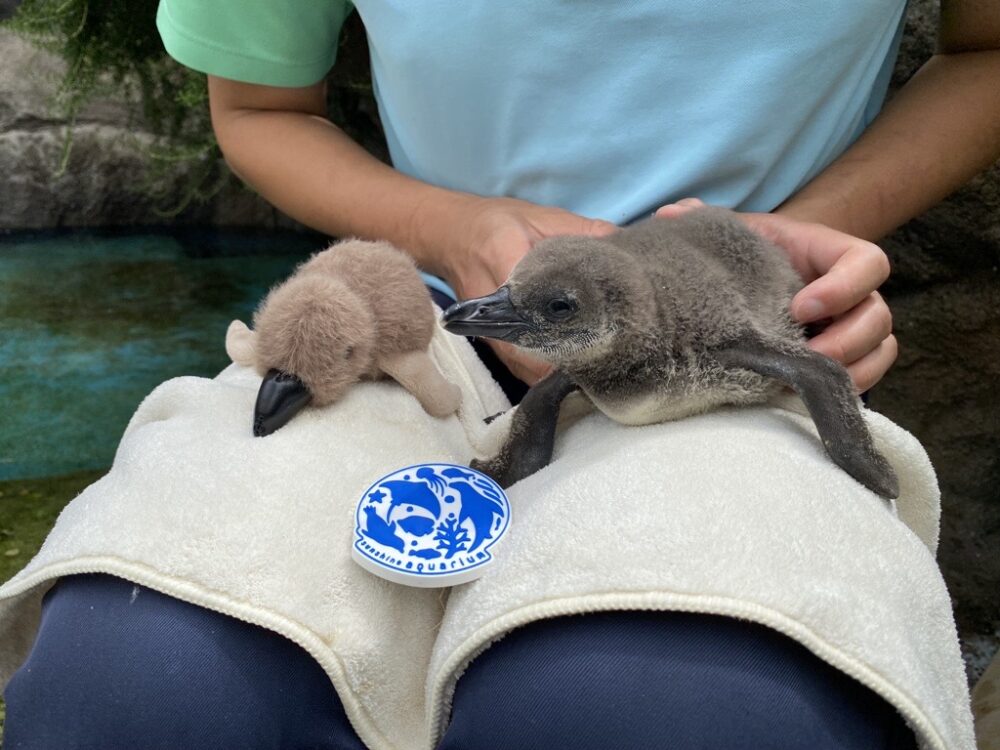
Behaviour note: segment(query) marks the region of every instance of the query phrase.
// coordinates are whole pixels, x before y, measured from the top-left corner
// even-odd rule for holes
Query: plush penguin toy
[[[512,419],[510,434],[497,457],[473,465],[507,487],[550,462],[560,402],[577,388],[602,412],[619,423],[639,425],[681,418],[727,404],[761,403],[786,384],[801,396],[833,461],[867,488],[888,499],[898,496],[898,481],[893,469],[875,448],[845,367],[807,347],[803,330],[789,317],[789,302],[802,284],[783,251],[749,230],[731,211],[706,207],[673,219],[649,219],[605,237],[563,236],[537,242],[495,294],[458,303],[446,310],[441,322],[450,333],[503,339],[552,364],[556,371],[529,390]]]
[[[416,397],[428,413],[439,418],[454,413],[460,405],[460,390],[442,376],[427,352],[435,326],[434,305],[410,257],[385,242],[347,240],[313,256],[285,282],[271,290],[255,314],[253,331],[240,321],[233,321],[227,332],[226,349],[233,362],[255,368],[264,378],[257,395],[253,423],[253,435],[266,436],[284,425],[306,405],[325,406],[338,400],[359,380],[391,376]]]

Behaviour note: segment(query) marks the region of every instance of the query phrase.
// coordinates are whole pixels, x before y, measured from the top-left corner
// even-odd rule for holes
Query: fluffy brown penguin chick
[[[802,284],[783,251],[749,230],[731,211],[707,207],[673,219],[650,219],[605,237],[563,236],[540,241],[516,266],[507,282],[492,295],[453,305],[441,320],[449,332],[503,339],[552,364],[557,370],[529,391],[512,420],[511,433],[499,455],[479,466],[507,486],[549,463],[560,402],[571,390],[580,389],[599,410],[620,423],[638,425],[676,419],[726,404],[758,404],[787,384],[803,397],[829,456],[860,483],[886,498],[898,495],[898,480],[885,458],[876,450],[857,403],[849,375],[840,364],[807,348],[803,331],[789,316],[789,302]]]
[[[317,254],[297,269],[294,275],[270,292],[254,315],[254,331],[235,320],[227,331],[226,348],[234,362],[255,368],[264,377],[255,407],[254,434],[262,437],[279,428],[308,403],[323,407],[340,399],[358,380],[391,376],[415,396],[427,412],[440,418],[455,412],[460,404],[460,390],[442,376],[427,353],[435,325],[434,306],[411,258],[388,243],[347,240]]]

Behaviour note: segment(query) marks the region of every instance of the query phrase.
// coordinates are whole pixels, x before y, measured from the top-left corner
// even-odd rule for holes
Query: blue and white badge
[[[489,477],[468,467],[441,463],[428,463],[407,467],[388,474],[366,490],[357,506],[353,559],[368,571],[396,583],[420,587],[445,587],[467,582],[480,577],[494,560],[489,549],[500,541],[509,526],[511,514],[508,499],[500,486]]]

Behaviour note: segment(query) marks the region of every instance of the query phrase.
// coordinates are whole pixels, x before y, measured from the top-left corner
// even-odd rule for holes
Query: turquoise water
[[[119,437],[140,400],[159,382],[180,375],[212,376],[229,363],[223,346],[226,328],[234,317],[248,321],[258,301],[271,285],[285,277],[299,261],[324,245],[317,236],[206,232],[181,235],[137,234],[117,237],[83,232],[53,237],[0,237],[0,480],[48,476],[110,466]]]

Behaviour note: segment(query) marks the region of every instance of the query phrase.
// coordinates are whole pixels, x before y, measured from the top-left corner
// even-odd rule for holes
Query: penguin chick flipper
[[[804,347],[793,353],[768,343],[760,337],[750,334],[712,353],[724,367],[737,367],[774,378],[792,387],[802,399],[810,413],[825,449],[835,463],[868,489],[887,499],[895,499],[899,493],[898,479],[890,464],[876,448],[862,414],[847,370],[832,359]]]
[[[379,368],[395,380],[409,392],[416,397],[426,412],[435,417],[441,418],[455,413],[461,404],[461,391],[456,385],[445,379],[425,350],[406,352],[381,356],[378,361]]]
[[[259,388],[254,410],[253,427],[253,434],[258,437],[270,435],[288,422],[312,400],[312,394],[298,377],[272,368],[265,376]]]
[[[499,453],[486,461],[474,460],[469,466],[490,476],[505,489],[548,465],[551,460],[560,407],[564,399],[577,388],[576,384],[560,371],[555,371],[529,389],[512,416],[510,431]]]

